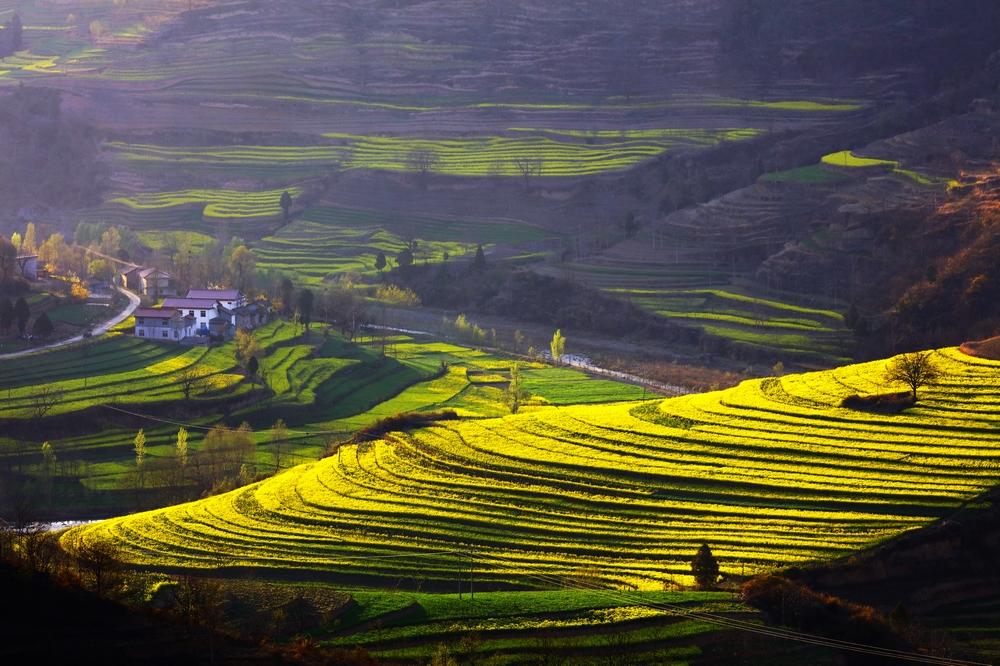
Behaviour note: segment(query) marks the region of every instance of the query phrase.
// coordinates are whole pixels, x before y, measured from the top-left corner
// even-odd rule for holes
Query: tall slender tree
[[[565,351],[565,338],[561,333],[561,329],[557,329],[554,334],[550,342],[550,352],[553,364],[557,364],[560,363]]]
[[[290,217],[290,212],[293,201],[292,197],[286,189],[281,195],[279,204],[283,211],[284,219],[287,223]]]
[[[0,297],[0,330],[2,330],[4,334],[7,334],[15,319],[14,306],[8,297]]]
[[[304,327],[308,334],[312,316],[314,300],[314,295],[312,291],[308,289],[302,289],[299,294],[298,304],[298,308],[300,320]]]
[[[13,310],[14,319],[18,328],[19,334],[23,335],[27,325],[28,320],[30,316],[30,309],[26,301],[23,297],[19,297],[15,302]]]
[[[146,437],[143,429],[140,428],[133,441],[136,465],[137,477],[138,480],[137,487],[142,488],[144,484],[145,461],[146,455]]]

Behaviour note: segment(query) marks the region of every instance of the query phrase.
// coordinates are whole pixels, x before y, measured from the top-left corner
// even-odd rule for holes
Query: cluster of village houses
[[[191,289],[184,297],[178,294],[175,280],[169,273],[153,268],[130,266],[122,270],[117,277],[122,287],[156,300],[163,299],[159,306],[151,308],[139,308],[134,312],[136,337],[179,342],[209,339],[229,339],[240,329],[253,329],[267,322],[271,311],[270,304],[264,299],[251,302],[237,289]]]

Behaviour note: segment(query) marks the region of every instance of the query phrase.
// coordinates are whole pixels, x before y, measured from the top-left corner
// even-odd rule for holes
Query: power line
[[[937,664],[944,666],[990,666],[982,662],[974,662],[935,656],[831,638],[777,627],[768,627],[736,619],[701,611],[693,611],[682,606],[661,602],[651,602],[638,595],[624,591],[614,592],[595,583],[588,584],[579,580],[574,587],[562,577],[542,574],[524,574],[525,576],[547,584],[572,589],[587,591],[620,601],[624,599],[637,605],[641,605],[664,611],[675,615],[687,617],[727,628],[785,640],[789,640],[818,646],[826,647],[920,663]]]
[[[135,417],[147,420],[191,429],[209,431],[216,427],[179,421],[128,410],[112,405],[99,405],[102,407]],[[349,432],[342,430],[327,430],[309,431],[290,429],[286,429],[286,433],[301,436],[334,435],[345,435]]]

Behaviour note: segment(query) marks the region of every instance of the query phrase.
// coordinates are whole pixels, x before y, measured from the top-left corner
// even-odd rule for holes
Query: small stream
[[[44,531],[49,532],[53,532],[74,527],[100,522],[101,521],[92,519],[90,520],[68,520],[33,523],[33,527],[40,527]]]

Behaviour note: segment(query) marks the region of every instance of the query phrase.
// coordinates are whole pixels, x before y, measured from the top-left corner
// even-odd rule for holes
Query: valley
[[[1000,483],[1000,169],[1000,12],[992,1],[816,0],[588,0],[566,4],[528,0],[0,0],[0,576],[31,619],[0,625],[0,658],[22,663],[79,654],[166,663],[509,664],[989,664],[1000,656],[995,629],[996,489]],[[104,617],[108,627],[142,627],[152,638],[148,651],[118,630],[82,631]],[[26,637],[51,622],[50,640]]]

